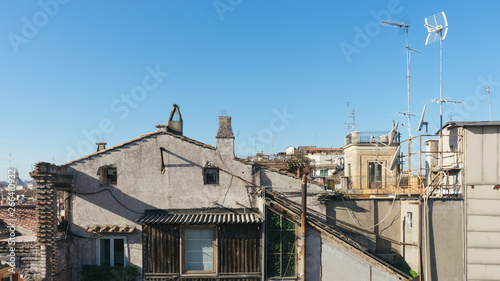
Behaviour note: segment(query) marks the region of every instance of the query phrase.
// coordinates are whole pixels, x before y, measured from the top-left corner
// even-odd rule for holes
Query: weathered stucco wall
[[[322,262],[321,270],[322,280],[335,281],[353,281],[366,280],[389,281],[395,281],[400,279],[389,273],[380,270],[374,267],[366,260],[349,252],[346,248],[334,243],[322,235],[321,264]]]
[[[428,236],[428,245],[424,244],[423,261],[425,265],[424,274],[425,280],[464,280],[464,257],[463,216],[463,201],[460,199],[455,200],[449,199],[429,199],[428,204],[428,231],[423,231],[424,241]]]
[[[327,209],[327,215],[336,219],[381,235],[397,241],[401,241],[401,201],[390,199],[373,199],[342,199],[331,200],[326,203]],[[378,254],[385,259],[396,264],[400,263],[401,248],[400,246],[381,237],[376,237],[375,235],[364,232],[331,219],[327,219],[328,224],[333,225],[339,230],[369,249],[373,253]]]

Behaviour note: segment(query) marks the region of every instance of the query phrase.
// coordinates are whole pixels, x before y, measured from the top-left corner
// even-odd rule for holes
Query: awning
[[[138,220],[138,222],[148,224],[242,224],[261,223],[262,220],[258,212],[252,209],[207,209],[203,210],[197,209],[191,209],[181,210],[177,209],[175,210],[156,210],[147,212],[145,216]]]
[[[123,226],[111,225],[107,225],[109,226],[96,226],[88,227],[86,231],[88,232],[97,233],[131,233],[134,231],[135,227]]]

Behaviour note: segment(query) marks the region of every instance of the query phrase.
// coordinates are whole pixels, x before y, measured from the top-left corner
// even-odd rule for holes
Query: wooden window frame
[[[105,236],[107,237],[103,237],[96,239],[96,265],[101,266],[102,266],[101,260],[101,248],[100,244],[101,240],[105,240],[106,239],[110,240],[110,266],[115,266],[114,263],[114,243],[113,243],[115,239],[123,239],[124,241],[124,265],[122,266],[127,266],[128,255],[127,250],[127,237],[125,236]]]
[[[204,168],[203,169],[203,179],[204,185],[219,185],[220,183],[220,176],[219,169],[215,167],[206,167]],[[207,181],[206,174],[208,170],[215,170],[216,172],[216,182],[214,183],[208,183]]]
[[[182,276],[216,276],[219,274],[218,251],[218,229],[216,225],[182,225],[180,231],[181,231],[180,236],[180,245],[181,249],[180,254],[180,271]],[[185,255],[186,257],[185,251],[185,247],[186,243],[185,238],[185,233],[186,229],[212,229],[213,233],[213,240],[212,244],[213,248],[213,271],[187,271],[186,268]]]
[[[368,188],[371,189],[380,189],[384,187],[384,163],[380,161],[374,161],[368,161],[367,165],[367,169],[368,173],[367,172],[368,180]],[[373,177],[375,181],[372,182],[370,179],[370,165],[373,164],[374,166],[374,173]],[[380,181],[377,181],[377,175],[378,171],[380,174]],[[377,187],[372,187],[372,183],[375,186]]]
[[[104,166],[100,168],[100,185],[103,186],[117,186],[118,180],[118,171],[117,167],[113,165],[108,165],[110,166]],[[116,180],[113,184],[113,182],[108,183],[108,176],[107,174],[108,170],[115,170],[116,172]]]
[[[267,217],[266,219],[266,225],[265,229],[266,231],[265,236],[266,234],[265,242],[264,248],[265,246],[265,253],[263,253],[263,258],[265,258],[265,269],[261,269],[265,271],[266,280],[295,280],[299,276],[298,271],[298,264],[297,266],[298,258],[298,245],[297,240],[300,234],[300,230],[299,229],[298,224],[282,215],[278,212],[273,211],[267,208],[266,213],[266,217],[268,212],[272,212],[280,216],[281,223],[279,224],[282,225],[282,220],[285,219],[289,221],[295,225],[294,230],[295,238],[294,245],[295,243],[294,251],[293,256],[294,254],[294,267],[295,269],[294,276],[268,276],[268,238],[268,231],[269,229],[267,225]],[[289,230],[285,230],[280,226],[280,232],[287,231]],[[282,243],[282,239],[280,237],[280,243]],[[281,254],[283,254],[283,249],[281,249]],[[280,265],[280,269],[282,269],[281,264]],[[281,275],[286,275],[286,273],[284,274],[282,273]]]

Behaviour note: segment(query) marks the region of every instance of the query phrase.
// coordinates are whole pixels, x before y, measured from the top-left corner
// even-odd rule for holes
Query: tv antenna
[[[442,134],[443,120],[443,103],[449,101],[443,100],[443,53],[442,42],[446,37],[448,29],[448,25],[446,17],[444,12],[442,12],[425,18],[425,22],[424,26],[427,28],[428,34],[425,44],[426,46],[435,42],[439,39],[440,43],[440,100],[434,100],[440,103],[440,134]]]
[[[489,110],[489,119],[491,122],[491,102],[492,104],[490,97],[490,87],[488,84],[487,91],[488,96]]]
[[[379,23],[386,26],[388,26],[403,29],[405,30],[406,36],[406,46],[407,72],[407,76],[406,74],[407,82],[408,107],[408,111],[406,113],[402,112],[400,112],[401,114],[409,116],[408,117],[408,122],[409,138],[411,138],[411,116],[416,116],[413,114],[411,114],[410,107],[410,67],[409,69],[410,63],[410,52],[412,51],[420,54],[421,52],[409,47],[409,38],[408,34],[409,26],[406,22],[402,21],[383,20]]]
[[[348,101],[347,104],[347,134],[349,134],[355,129],[355,125],[357,125],[355,122],[355,110],[350,111],[350,105]],[[351,124],[351,120],[352,118],[352,122]]]

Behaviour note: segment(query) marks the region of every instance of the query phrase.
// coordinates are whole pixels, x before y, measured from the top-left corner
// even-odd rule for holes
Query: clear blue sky
[[[439,97],[439,43],[424,46],[427,30],[423,27],[425,17],[445,10],[450,28],[444,43],[444,97],[469,102],[465,105],[445,105],[445,120],[484,120],[489,119],[485,84],[490,83],[492,96],[492,120],[499,120],[500,56],[498,49],[500,41],[499,1],[283,1],[241,0],[173,1],[93,1],[43,0],[38,1],[1,1],[0,7],[0,94],[2,107],[0,123],[0,171],[7,171],[11,152],[13,166],[19,167],[22,179],[27,179],[32,165],[40,161],[62,163],[96,149],[84,132],[90,132],[91,138],[108,143],[108,147],[155,130],[158,123],[166,123],[173,103],[179,104],[184,121],[185,136],[214,145],[218,115],[226,113],[233,118],[233,126],[239,157],[254,153],[257,135],[257,150],[267,153],[283,151],[286,146],[313,145],[320,147],[341,147],[346,133],[346,102],[356,111],[357,131],[390,131],[392,120],[407,121],[396,112],[407,111],[405,38],[396,29],[375,25],[380,18],[405,19],[409,22],[411,47],[423,53],[412,55],[411,66],[412,86],[411,111],[419,115],[424,104],[428,104],[429,132],[435,132],[439,126],[439,106],[430,100]],[[5,179],[4,172],[0,172],[0,180]],[[402,129],[403,139],[408,132]]]

